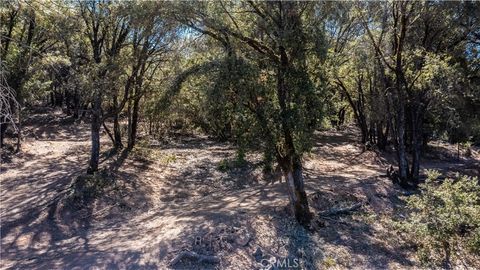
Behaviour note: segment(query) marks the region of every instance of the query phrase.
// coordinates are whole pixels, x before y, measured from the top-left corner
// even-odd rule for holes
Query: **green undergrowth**
[[[480,187],[478,179],[459,175],[453,179],[438,180],[440,175],[437,171],[429,171],[426,182],[420,185],[420,194],[407,197],[407,210],[410,212],[406,220],[396,223],[398,227],[416,247],[417,255],[423,265],[431,267],[449,267],[453,265],[470,265],[479,263],[480,249]]]

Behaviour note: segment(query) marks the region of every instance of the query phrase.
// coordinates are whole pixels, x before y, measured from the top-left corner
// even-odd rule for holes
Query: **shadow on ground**
[[[294,259],[306,269],[321,269],[329,266],[373,268],[403,268],[416,266],[416,262],[410,258],[411,251],[404,246],[399,236],[388,230],[376,219],[390,215],[403,204],[398,198],[401,191],[382,175],[389,160],[371,151],[366,151],[357,143],[353,131],[320,133],[311,155],[305,159],[304,175],[309,196],[331,197],[353,196],[366,203],[360,210],[352,214],[321,220],[326,225],[310,232],[299,226],[285,210],[288,198],[284,182],[265,184],[259,177],[260,164],[257,157],[250,158],[244,167],[219,170],[219,164],[235,157],[235,149],[229,144],[216,142],[204,137],[184,138],[175,143],[149,147],[147,155],[142,156],[141,152],[112,151],[105,146],[102,150],[102,167],[115,181],[86,207],[75,209],[68,206],[67,200],[73,180],[85,170],[89,153],[88,127],[63,122],[61,114],[51,118],[41,115],[33,119],[30,128],[38,139],[30,138],[24,154],[14,158],[1,173],[1,235],[2,269],[87,269],[94,266],[103,269],[165,269],[176,255],[185,249],[221,258],[220,264],[198,264],[191,260],[183,260],[174,266],[178,269],[203,268],[257,269],[262,259],[276,258],[294,264]],[[222,230],[237,230],[250,236],[246,245],[216,239]],[[36,126],[45,118],[44,126]],[[110,142],[104,135],[101,142]],[[318,214],[319,209],[311,208]]]

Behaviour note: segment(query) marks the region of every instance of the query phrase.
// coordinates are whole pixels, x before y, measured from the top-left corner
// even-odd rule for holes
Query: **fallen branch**
[[[360,208],[363,204],[363,203],[359,202],[361,203],[354,204],[348,207],[342,208],[335,208],[325,211],[320,212],[319,215],[322,216],[329,216],[333,215],[344,214],[349,212],[354,211]]]
[[[197,260],[200,264],[201,262],[214,263],[219,263],[220,259],[216,256],[202,255],[192,251],[183,251],[177,255],[171,262],[170,265],[173,266],[178,263],[178,262],[184,258],[188,258]]]

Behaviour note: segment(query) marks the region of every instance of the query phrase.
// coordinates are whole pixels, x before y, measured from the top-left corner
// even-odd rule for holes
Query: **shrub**
[[[471,178],[464,176],[457,176],[457,179],[445,179],[442,183],[437,180],[439,174],[435,171],[429,171],[425,184],[420,185],[421,193],[407,198],[407,205],[411,213],[408,219],[403,223],[403,227],[417,247],[417,253],[422,263],[433,266],[443,264],[444,267],[449,267],[452,262],[467,262],[470,255],[480,255],[480,187],[476,178]]]

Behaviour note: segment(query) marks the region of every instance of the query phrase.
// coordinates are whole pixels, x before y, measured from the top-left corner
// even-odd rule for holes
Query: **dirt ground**
[[[0,175],[1,231],[1,269],[262,269],[269,265],[268,260],[283,260],[285,268],[323,269],[328,268],[352,268],[399,269],[418,266],[412,247],[404,241],[401,235],[393,231],[388,221],[398,216],[397,210],[403,206],[402,190],[384,176],[388,164],[393,161],[393,154],[380,155],[373,151],[366,151],[357,143],[354,129],[318,132],[314,148],[305,158],[305,179],[311,207],[314,213],[327,210],[333,206],[361,203],[361,207],[350,214],[315,220],[315,228],[310,232],[299,226],[285,210],[288,200],[284,182],[263,180],[259,155],[250,154],[244,166],[222,168],[222,164],[235,158],[235,148],[227,143],[220,143],[203,136],[182,137],[166,142],[143,140],[132,153],[110,151],[111,144],[105,133],[102,138],[101,167],[106,169],[105,177],[114,180],[87,208],[74,208],[68,202],[73,180],[86,170],[89,152],[89,124],[74,122],[58,111],[45,110],[32,116],[25,123],[25,139],[21,153],[3,158]],[[437,143],[424,163],[424,168],[466,172],[472,175],[479,175],[480,159],[478,151],[474,151],[472,157],[457,160],[453,157],[441,158],[438,153],[449,153],[455,157],[456,147]],[[171,261],[184,250],[189,250],[208,258],[219,258],[217,263],[185,258],[170,266]]]

